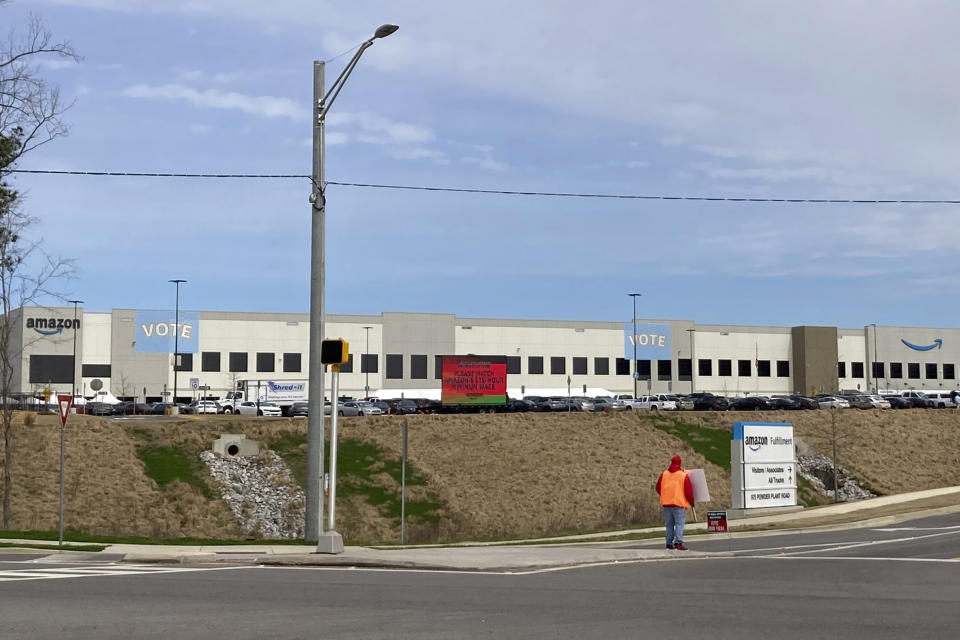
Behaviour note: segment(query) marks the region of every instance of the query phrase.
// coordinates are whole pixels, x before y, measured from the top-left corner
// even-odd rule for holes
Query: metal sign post
[[[59,413],[61,422],[60,439],[60,458],[59,481],[59,509],[58,532],[58,543],[61,548],[63,544],[64,516],[64,497],[65,461],[65,427],[70,410],[73,403],[73,395],[57,395]]]
[[[329,466],[330,472],[328,515],[328,531],[335,532],[335,510],[336,488],[337,458],[337,432],[339,365],[332,365],[332,391]]]
[[[401,545],[405,545],[405,484],[408,437],[408,422],[405,417],[402,427],[402,448],[401,471]]]

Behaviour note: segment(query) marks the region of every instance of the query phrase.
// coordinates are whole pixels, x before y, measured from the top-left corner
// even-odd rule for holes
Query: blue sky
[[[66,116],[72,133],[26,156],[18,168],[108,171],[309,174],[313,60],[328,60],[327,83],[337,76],[354,48],[383,23],[397,23],[401,30],[368,49],[328,116],[327,177],[330,181],[532,191],[657,195],[863,199],[960,199],[960,88],[953,25],[960,23],[960,6],[952,2],[840,2],[569,2],[565,0],[473,3],[274,0],[16,0],[0,7],[0,23],[21,26],[30,11],[83,56],[81,64],[45,64],[41,72],[76,103]],[[363,314],[387,311],[444,312],[470,317],[626,320],[633,308],[628,292],[640,292],[639,317],[693,319],[699,323],[956,326],[960,218],[957,205],[791,204],[558,198],[385,190],[330,185],[327,203],[327,313]],[[74,259],[77,276],[63,287],[93,310],[173,306],[173,278],[182,278],[182,309],[308,312],[310,188],[308,180],[222,180],[18,175],[14,178],[48,254]]]

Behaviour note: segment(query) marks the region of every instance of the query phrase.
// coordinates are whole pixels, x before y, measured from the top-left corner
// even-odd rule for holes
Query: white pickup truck
[[[624,402],[628,410],[633,409],[655,411],[662,410],[669,411],[673,411],[677,410],[676,402],[664,394],[641,396],[637,398],[627,395],[619,395],[615,398]]]

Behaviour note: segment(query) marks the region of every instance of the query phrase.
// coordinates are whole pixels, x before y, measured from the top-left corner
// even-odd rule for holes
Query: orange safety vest
[[[663,506],[677,506],[688,508],[691,506],[686,498],[684,490],[685,481],[687,477],[687,471],[680,470],[675,472],[664,471],[661,475],[661,481],[660,504]]]

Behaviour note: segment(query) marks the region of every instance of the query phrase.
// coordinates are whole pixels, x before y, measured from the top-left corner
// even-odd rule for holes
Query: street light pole
[[[58,545],[62,547],[63,541],[65,502],[65,424],[61,421],[60,438],[60,457],[59,480],[59,495],[58,497],[59,507]],[[72,374],[71,405],[72,405],[76,395],[76,371],[77,367],[76,354],[77,322],[77,305],[84,302],[80,300],[69,300],[74,306],[73,339],[73,376]]]
[[[374,327],[370,326],[364,326],[362,327],[365,331],[366,337],[366,344],[363,358],[361,364],[361,368],[363,368],[364,361],[368,359],[367,357],[369,353],[369,331]],[[365,375],[365,397],[369,396],[369,363],[366,368]]]
[[[633,361],[634,365],[633,384],[633,398],[636,399],[638,390],[638,378],[639,374],[638,370],[637,351],[637,343],[636,336],[637,332],[636,323],[636,299],[643,294],[637,293],[630,293],[629,296],[633,298],[633,335],[631,341],[633,344]]]
[[[173,415],[177,415],[179,411],[176,401],[177,387],[178,359],[179,354],[178,349],[178,337],[180,332],[179,311],[179,287],[181,283],[186,283],[187,281],[183,279],[174,279],[167,281],[175,284],[176,289],[174,334],[175,340],[173,367],[174,378],[171,413]]]
[[[693,344],[694,334],[696,330],[695,328],[686,329],[689,336],[690,347],[691,385],[691,389],[690,394],[694,393],[695,389],[695,372],[694,368],[695,364],[694,355]]]
[[[314,61],[313,86],[314,90],[313,103],[312,188],[309,200],[311,205],[311,259],[310,324],[307,455],[307,478],[305,516],[305,537],[307,541],[317,541],[317,553],[343,553],[342,537],[335,531],[323,532],[323,503],[324,393],[324,371],[321,359],[321,345],[324,335],[325,258],[324,234],[325,230],[325,118],[327,113],[362,54],[376,39],[388,36],[399,28],[395,25],[381,25],[371,38],[362,43],[350,61],[325,94],[324,91],[324,61]],[[330,482],[336,482],[332,476]]]

